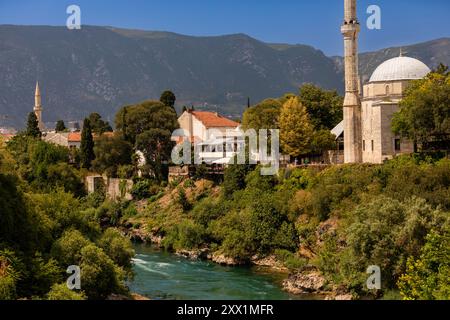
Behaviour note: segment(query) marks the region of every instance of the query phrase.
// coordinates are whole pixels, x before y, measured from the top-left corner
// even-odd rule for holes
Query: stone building
[[[414,147],[412,142],[401,138],[392,132],[391,125],[393,114],[399,110],[399,103],[402,99],[403,95],[411,80],[416,80],[425,77],[431,70],[423,63],[416,59],[402,56],[385,61],[377,68],[372,75],[368,83],[364,85],[363,89],[362,108],[362,161],[368,163],[381,163],[386,160],[391,159],[397,155],[414,152]]]
[[[345,81],[344,118],[342,123],[335,128],[343,130],[344,142],[344,163],[379,163],[392,158],[396,155],[413,152],[413,146],[411,142],[394,135],[391,128],[393,114],[399,110],[399,103],[402,99],[406,89],[411,81],[423,78],[431,71],[425,64],[416,59],[401,56],[385,61],[375,70],[368,83],[364,85],[362,91],[358,68],[358,37],[360,26],[357,17],[356,0],[344,0],[344,22],[341,29],[344,38],[345,58]]]

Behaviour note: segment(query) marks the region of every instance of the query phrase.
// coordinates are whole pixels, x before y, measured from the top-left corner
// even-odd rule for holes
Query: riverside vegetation
[[[209,258],[222,263],[235,264],[252,263],[263,257],[272,256],[295,276],[299,274],[319,274],[323,279],[316,292],[345,292],[355,297],[371,295],[378,298],[383,294],[390,298],[402,298],[415,299],[449,299],[450,235],[450,160],[435,161],[411,156],[398,158],[383,165],[350,165],[331,167],[325,170],[311,169],[282,170],[277,177],[261,177],[259,169],[233,166],[226,170],[223,183],[218,186],[207,180],[186,180],[172,183],[165,187],[153,186],[151,199],[129,206],[120,221],[141,238],[156,242],[165,249],[182,252],[191,251],[200,255],[206,251]],[[366,268],[371,265],[379,265],[382,273],[382,291],[369,291],[366,286]]]

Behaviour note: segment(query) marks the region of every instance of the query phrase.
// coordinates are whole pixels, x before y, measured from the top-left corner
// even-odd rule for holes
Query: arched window
[[[385,89],[386,96],[387,95],[391,94],[390,93],[390,87],[388,84]]]

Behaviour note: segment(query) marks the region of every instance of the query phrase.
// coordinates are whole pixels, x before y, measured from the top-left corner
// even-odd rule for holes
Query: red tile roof
[[[71,132],[70,134],[69,132],[68,138],[68,142],[81,142],[81,133],[79,132]]]
[[[201,121],[206,128],[221,127],[231,127],[235,128],[239,126],[240,124],[236,122],[222,116],[215,112],[203,111],[192,111],[192,114],[200,121]]]

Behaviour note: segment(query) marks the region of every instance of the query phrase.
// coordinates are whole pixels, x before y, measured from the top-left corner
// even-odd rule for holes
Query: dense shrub
[[[108,228],[103,234],[99,240],[98,244],[104,251],[117,265],[125,268],[131,270],[131,259],[135,254],[131,242],[121,234],[118,230],[112,228]]]
[[[365,268],[371,265],[378,265],[381,269],[384,288],[393,288],[400,275],[405,272],[407,257],[417,257],[428,233],[434,228],[438,228],[447,222],[449,218],[444,212],[434,209],[422,199],[414,198],[402,202],[380,195],[368,203],[360,205],[351,213],[350,224],[343,231],[346,241],[346,246],[341,250],[335,237],[328,238],[319,255],[319,264],[322,270],[336,281],[346,284],[350,288],[358,291],[363,290]]]
[[[204,228],[192,221],[186,219],[173,226],[168,232],[163,242],[164,247],[170,250],[173,249],[194,249],[198,248],[203,244],[204,240],[205,232]]]
[[[47,300],[59,300],[57,301],[66,300],[83,300],[87,299],[83,292],[79,292],[72,290],[68,288],[66,283],[61,283],[63,284],[54,284],[51,289],[47,294]]]
[[[99,299],[104,299],[111,293],[124,293],[126,290],[125,286],[123,282],[124,278],[124,274],[123,270],[115,265],[111,258],[106,255],[103,250],[91,244],[85,247],[81,250],[81,260],[80,269],[82,270],[81,275],[81,281],[83,290],[90,299],[98,300]]]

